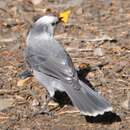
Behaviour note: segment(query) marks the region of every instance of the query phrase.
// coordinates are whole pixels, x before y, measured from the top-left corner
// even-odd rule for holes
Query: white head
[[[54,32],[54,29],[57,24],[59,21],[59,19],[57,17],[53,16],[42,16],[44,17],[40,17],[33,25],[29,33],[33,33],[31,34],[35,35],[33,34],[38,35],[43,34],[47,34],[51,36],[53,36]]]
[[[44,16],[40,18],[36,21],[36,24],[53,24],[58,22],[60,20],[55,16]]]

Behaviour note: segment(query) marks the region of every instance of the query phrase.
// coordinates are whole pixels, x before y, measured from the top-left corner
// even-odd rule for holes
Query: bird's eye
[[[55,26],[57,24],[54,22],[53,21],[52,26]]]

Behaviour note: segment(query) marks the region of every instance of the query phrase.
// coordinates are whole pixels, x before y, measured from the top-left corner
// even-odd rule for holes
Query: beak
[[[71,12],[70,10],[66,10],[68,11],[61,12],[58,17],[59,18],[59,22],[62,22],[67,23]]]

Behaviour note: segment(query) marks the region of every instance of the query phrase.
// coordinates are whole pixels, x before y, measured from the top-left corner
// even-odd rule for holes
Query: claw
[[[41,110],[36,112],[32,114],[32,117],[42,114],[46,114],[51,117],[54,115],[53,112],[52,112],[47,109],[43,109]]]
[[[41,109],[42,110],[36,111],[38,112],[33,113],[32,117],[33,117],[40,114],[46,114],[50,116],[51,118],[54,114],[48,109],[48,105],[51,99],[52,99],[48,93],[47,92],[46,99],[46,100],[44,104]]]

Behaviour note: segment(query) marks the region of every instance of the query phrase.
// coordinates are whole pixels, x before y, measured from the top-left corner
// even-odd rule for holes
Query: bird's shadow
[[[108,124],[112,124],[114,122],[120,122],[121,120],[120,115],[119,117],[116,113],[110,112],[106,112],[102,115],[99,115],[95,117],[89,116],[84,116],[87,122],[94,123]],[[66,104],[71,105],[73,105],[72,102],[68,96],[65,92],[56,91],[54,100],[59,103],[60,107],[62,107]],[[86,69],[79,70],[78,72],[78,76],[80,80],[81,80],[91,88],[95,91],[95,89],[89,81],[85,78],[86,76],[90,71],[87,67]]]
[[[95,91],[96,91],[94,87],[90,82],[88,82],[90,81],[85,78],[90,71],[91,71],[91,68],[90,67],[86,67],[88,68],[80,69],[81,70],[77,71],[78,75],[78,78],[82,81],[88,86]]]
[[[120,122],[121,120],[120,115],[119,117],[116,113],[110,112],[106,112],[102,115],[99,115],[95,117],[87,116],[85,116],[86,121],[92,123],[96,123],[107,124],[111,124],[115,122]]]
[[[86,121],[92,123],[97,123],[108,124],[112,124],[114,122],[120,122],[121,120],[120,115],[119,117],[116,113],[110,112],[106,112],[102,115],[99,115],[95,117],[89,116],[85,116]],[[92,84],[85,78],[87,75],[91,70],[91,68],[85,68],[78,71],[78,76],[81,81],[82,81],[95,91],[96,91]]]
[[[72,102],[69,97],[65,92],[56,91],[54,97],[54,99],[57,103],[58,101],[58,103],[61,108],[65,105],[73,105]]]

